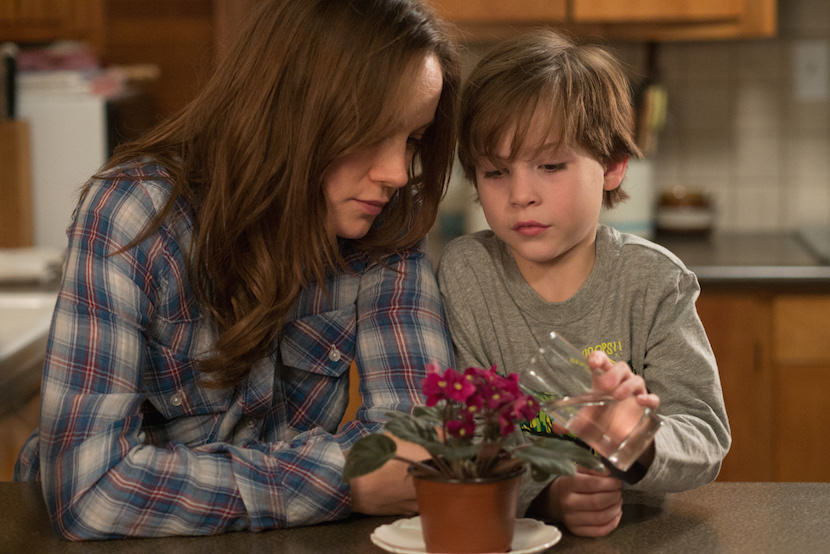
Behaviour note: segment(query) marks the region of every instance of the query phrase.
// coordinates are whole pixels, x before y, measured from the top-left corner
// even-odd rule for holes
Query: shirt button
[[[333,362],[338,362],[341,358],[341,354],[339,350],[337,349],[335,345],[331,345],[331,347],[328,354],[328,358]]]
[[[170,401],[171,404],[176,407],[181,406],[182,402],[182,398],[180,394],[181,393],[175,393],[175,394],[171,396]]]

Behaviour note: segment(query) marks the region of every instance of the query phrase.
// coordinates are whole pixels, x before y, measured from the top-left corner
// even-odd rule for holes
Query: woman
[[[418,245],[432,223],[448,177],[454,143],[453,121],[458,72],[454,50],[432,15],[416,0],[271,0],[262,2],[203,92],[183,111],[138,142],[127,145],[86,185],[70,226],[67,262],[52,326],[42,384],[40,428],[25,445],[16,468],[16,480],[40,479],[53,524],[60,535],[73,540],[127,536],[193,535],[303,525],[345,517],[354,510],[375,515],[414,511],[414,493],[400,463],[345,485],[341,480],[344,453],[359,437],[379,429],[389,410],[408,410],[419,401],[418,385],[428,362],[451,365],[451,347],[432,269]],[[348,367],[353,360],[359,369],[363,403],[354,420],[339,427],[348,399]],[[417,457],[416,445],[399,445]]]

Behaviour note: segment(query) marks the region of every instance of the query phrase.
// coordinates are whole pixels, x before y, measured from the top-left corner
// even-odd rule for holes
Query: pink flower
[[[427,398],[426,405],[433,406],[438,402],[442,400],[451,400],[462,404],[469,396],[475,392],[475,386],[463,375],[448,367],[442,374],[437,372],[429,373],[423,382],[422,389]]]
[[[518,420],[532,420],[538,413],[540,409],[540,405],[536,399],[529,395],[522,395],[514,401],[511,412],[514,418]]]
[[[452,436],[458,438],[472,438],[475,431],[475,423],[472,415],[465,415],[461,420],[452,420],[447,423],[447,432]]]
[[[500,414],[499,419],[500,433],[503,438],[509,435],[515,430],[515,426],[513,421],[509,413]]]
[[[479,394],[474,393],[466,399],[466,410],[470,413],[474,414],[479,412],[483,407],[484,402],[482,398]]]
[[[449,386],[448,397],[453,400],[459,403],[465,402],[469,396],[475,393],[476,388],[474,384],[462,374],[452,370],[449,370],[445,373],[451,381]]]
[[[518,422],[533,419],[539,411],[539,404],[534,398],[521,392],[518,374],[513,373],[505,377],[498,374],[495,365],[487,369],[472,367],[466,368],[462,374],[448,367],[443,373],[436,365],[427,366],[428,374],[423,383],[423,391],[427,398],[426,402],[428,406],[433,406],[444,400],[443,421],[448,436],[460,439],[471,439],[479,432],[486,442],[500,441],[515,431]]]
[[[432,363],[428,363],[425,367],[427,374],[440,373],[440,367],[438,364]]]
[[[447,390],[449,383],[443,375],[437,372],[430,372],[422,383],[422,389],[427,398],[426,401],[427,406],[433,406],[439,401],[447,398]]]

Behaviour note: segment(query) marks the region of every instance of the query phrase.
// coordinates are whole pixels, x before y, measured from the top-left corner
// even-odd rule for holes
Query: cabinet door
[[[776,366],[773,411],[776,446],[774,453],[775,480],[783,481],[830,481],[830,445],[826,438],[830,423],[830,295],[780,295],[773,301],[775,358]]]
[[[689,22],[737,19],[742,15],[743,4],[742,0],[629,0],[622,2],[618,0],[572,0],[572,20],[577,23],[588,22],[635,22],[658,21],[691,23]]]
[[[22,43],[38,43],[64,39],[87,40],[96,51],[100,51],[103,41],[103,0],[0,0],[0,41],[12,41]]]
[[[685,1],[640,0],[629,2],[618,2],[614,0],[573,0],[572,19],[577,34],[597,35],[610,39],[659,41],[730,39],[774,37],[777,31],[777,0],[749,0],[741,2],[713,0]]]
[[[438,14],[448,20],[459,23],[492,23],[537,22],[564,21],[567,13],[566,6],[566,0],[520,0],[509,2],[502,0],[428,0]]]
[[[39,396],[35,395],[12,412],[0,417],[0,481],[12,481],[14,466],[18,455],[23,445],[34,429],[38,426],[39,414]]]
[[[768,481],[772,479],[771,380],[769,342],[771,317],[769,300],[758,294],[704,291],[696,305],[717,360],[732,437],[732,446],[724,461],[718,481]]]

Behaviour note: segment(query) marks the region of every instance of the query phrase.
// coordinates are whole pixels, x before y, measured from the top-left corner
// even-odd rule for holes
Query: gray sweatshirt
[[[527,361],[550,330],[557,331],[583,351],[603,349],[613,361],[626,361],[646,382],[647,388],[662,399],[658,411],[665,421],[655,437],[655,458],[643,479],[628,488],[652,492],[683,491],[714,481],[731,441],[716,362],[694,305],[700,291],[696,276],[671,252],[647,240],[600,225],[596,242],[596,261],[590,274],[576,294],[564,302],[547,302],[523,279],[507,246],[489,230],[457,238],[448,244],[439,260],[438,275],[455,349],[457,368],[497,366],[508,373]]]

